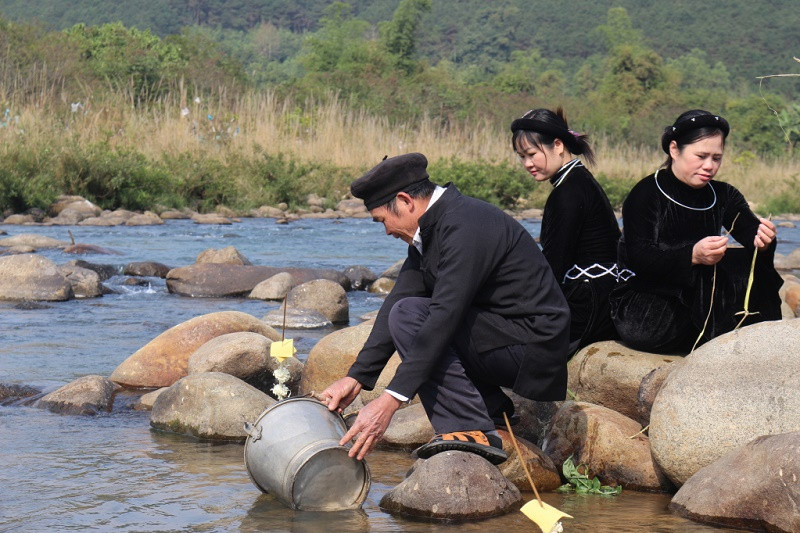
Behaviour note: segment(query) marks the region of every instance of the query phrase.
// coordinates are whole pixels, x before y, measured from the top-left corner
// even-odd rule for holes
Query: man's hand
[[[777,232],[776,227],[770,220],[763,218],[759,218],[760,223],[754,241],[754,246],[760,250],[764,250],[772,243],[776,236]]]
[[[360,392],[362,388],[361,384],[353,378],[349,377],[345,377],[332,384],[319,395],[330,411],[336,411],[340,413],[353,402],[356,397]]]
[[[694,245],[692,253],[692,264],[696,265],[700,264],[705,265],[713,265],[721,261],[727,248],[728,237],[724,236],[712,236],[701,239]]]
[[[362,460],[379,442],[387,428],[396,410],[401,406],[402,402],[384,391],[384,393],[361,409],[353,425],[341,440],[339,444],[343,446],[354,438],[354,443],[349,452],[349,456]]]

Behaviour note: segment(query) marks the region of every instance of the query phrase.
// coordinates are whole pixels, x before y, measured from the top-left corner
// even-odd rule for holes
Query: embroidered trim
[[[580,160],[577,158],[563,166],[562,168],[569,166],[562,176],[557,179],[553,186],[554,188],[559,186],[564,180],[572,169],[580,164]]]
[[[595,279],[608,275],[615,277],[617,281],[626,281],[635,276],[634,272],[628,269],[619,269],[616,263],[609,267],[596,263],[588,267],[583,268],[575,264],[565,273],[562,283],[568,280],[577,280],[582,278]]]
[[[709,181],[708,185],[711,189],[714,196],[712,203],[707,207],[701,208],[691,207],[683,204],[677,201],[673,198],[668,195],[660,186],[657,179],[659,169],[655,172],[654,179],[656,185],[660,192],[668,199],[677,205],[693,211],[705,211],[711,209],[715,205],[717,200],[717,196],[715,190]]]

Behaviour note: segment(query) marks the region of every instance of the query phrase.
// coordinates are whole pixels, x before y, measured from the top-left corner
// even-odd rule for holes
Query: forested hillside
[[[58,193],[84,194],[106,207],[145,208],[155,202],[206,209],[222,203],[251,207],[270,201],[298,202],[311,191],[341,196],[350,177],[387,153],[421,149],[430,155],[440,176],[457,181],[464,192],[507,206],[542,203],[547,191],[525,183],[508,146],[508,124],[528,108],[564,106],[573,126],[603,145],[597,175],[618,205],[633,181],[657,165],[659,132],[682,111],[700,107],[724,114],[731,122],[729,174],[774,211],[800,211],[800,177],[797,145],[800,141],[800,64],[799,13],[793,0],[728,0],[722,3],[640,0],[491,0],[353,0],[349,3],[305,0],[141,0],[131,3],[104,0],[40,1],[0,0],[0,195],[0,209],[46,205]],[[796,75],[759,81],[755,77],[779,73]],[[770,179],[770,189],[759,185],[762,178]]]

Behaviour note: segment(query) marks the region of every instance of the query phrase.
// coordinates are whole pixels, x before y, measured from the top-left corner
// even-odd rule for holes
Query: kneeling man
[[[383,223],[387,234],[409,243],[408,254],[394,287],[380,309],[373,329],[347,376],[330,385],[322,394],[330,410],[343,410],[363,389],[371,390],[392,353],[397,350],[402,361],[384,393],[361,409],[341,445],[355,439],[349,455],[361,459],[380,441],[396,410],[417,393],[437,436],[415,451],[421,459],[449,449],[475,452],[497,465],[507,459],[495,425],[503,426],[503,412],[513,416],[514,406],[501,387],[508,387],[521,396],[538,401],[565,399],[570,318],[567,304],[549,266],[531,235],[516,221],[495,206],[461,194],[451,182],[442,188],[429,180],[425,155],[413,153],[386,159],[350,185],[353,196],[363,199],[375,222]]]

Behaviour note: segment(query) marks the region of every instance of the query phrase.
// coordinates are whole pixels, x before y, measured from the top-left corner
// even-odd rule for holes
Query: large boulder
[[[108,412],[112,409],[114,393],[119,387],[105,377],[94,375],[82,377],[46,395],[35,403],[36,407],[44,408],[57,413],[66,414],[94,415],[100,412]]]
[[[568,363],[568,387],[578,400],[604,406],[632,418],[637,419],[638,392],[643,378],[655,369],[681,360],[683,357],[660,355],[633,350],[616,341],[604,341],[589,345],[577,353]]]
[[[161,225],[165,222],[155,213],[146,210],[143,214],[136,214],[125,221],[125,226],[134,226],[157,225]]]
[[[150,422],[151,426],[160,430],[191,435],[202,439],[224,441],[234,441],[243,442],[247,436],[243,427],[245,422],[254,422],[263,411],[276,402],[269,396],[241,380],[226,373],[214,372],[207,372],[189,375],[183,378],[158,395],[152,407]]]
[[[278,328],[286,327],[292,329],[317,329],[331,326],[332,322],[323,314],[314,310],[293,308],[286,310],[280,308],[269,311],[262,319],[268,325]]]
[[[209,263],[231,264],[238,265],[251,265],[251,262],[233,246],[229,246],[221,249],[207,249],[199,254],[196,259],[196,264]]]
[[[20,234],[17,235],[0,239],[0,247],[29,246],[36,249],[51,248],[64,248],[70,245],[70,242],[62,241],[53,238],[35,234]]]
[[[635,419],[644,426],[650,425],[650,416],[653,404],[657,395],[670,373],[677,369],[685,362],[682,359],[671,364],[662,366],[655,369],[643,378],[639,388],[637,406],[637,415]]]
[[[800,481],[800,431],[759,437],[745,445],[731,451],[713,463],[703,468],[689,478],[673,498],[668,508],[684,517],[709,524],[740,529],[791,532],[800,532]]]
[[[188,374],[188,359],[201,346],[213,338],[229,333],[247,331],[260,334],[272,340],[280,340],[280,334],[256,318],[248,314],[234,311],[222,311],[199,316],[177,325],[160,334],[121,363],[110,376],[111,380],[126,387],[143,388],[169,386]]]
[[[800,431],[800,359],[794,356],[800,343],[800,318],[754,324],[713,339],[688,356],[682,366],[671,373],[656,397],[650,416],[650,433],[653,455],[665,473],[679,486],[699,470],[715,461],[729,451],[745,444],[757,436]]]
[[[519,490],[501,474],[497,468],[478,455],[459,451],[450,451],[437,454],[426,460],[417,461],[408,477],[402,482],[383,496],[379,504],[382,509],[390,513],[410,516],[421,519],[462,521],[481,519],[505,514],[515,509],[521,498]]]
[[[35,221],[33,216],[29,214],[13,214],[6,218],[1,222],[4,224],[14,225],[18,225],[33,224]]]
[[[296,286],[287,294],[286,305],[288,309],[307,309],[317,311],[323,315],[334,324],[345,324],[349,322],[349,304],[346,292],[342,286],[335,282],[325,279],[317,279]]]
[[[200,372],[223,372],[234,376],[246,381],[260,373],[266,372],[269,363],[272,340],[263,335],[247,331],[223,334],[210,340],[201,346],[190,355],[188,362],[188,375]]]
[[[358,266],[350,266],[344,270],[344,275],[347,276],[350,281],[351,287],[354,290],[365,290],[377,279],[377,275],[370,269],[364,266],[356,265]]]
[[[292,275],[293,285],[297,285],[315,279],[329,279],[335,281],[346,288],[349,284],[349,280],[340,272],[329,269],[313,269],[281,268],[262,266],[237,265],[213,263],[203,263],[173,269],[167,274],[166,281],[169,292],[186,296],[203,297],[246,296],[261,282],[281,272],[287,272]]]
[[[229,225],[233,223],[231,219],[221,215],[213,213],[202,214],[196,213],[191,216],[192,221],[197,224],[206,224],[225,225]]]
[[[89,216],[99,216],[102,211],[99,207],[81,196],[73,195],[62,195],[57,198],[56,202],[53,203],[48,210],[51,216],[55,217],[59,215],[64,211],[69,209],[82,214],[85,218]]]
[[[124,267],[123,272],[124,275],[135,276],[152,277],[165,278],[170,270],[168,266],[158,262],[146,261],[148,262],[133,262],[129,263]]]
[[[9,405],[41,393],[40,389],[25,385],[11,384],[8,385],[0,383],[0,405]]]
[[[620,485],[627,489],[655,492],[668,491],[673,488],[652,459],[649,438],[641,433],[642,426],[635,421],[608,408],[583,402],[568,401],[563,404],[554,418],[552,428],[546,439],[544,450],[556,464],[560,465],[572,455],[575,464],[585,464],[592,475],[596,475],[603,484],[615,486]]]
[[[35,254],[20,254],[0,257],[0,300],[64,301],[73,297],[73,292],[71,284],[61,272],[56,264],[48,258]]]

